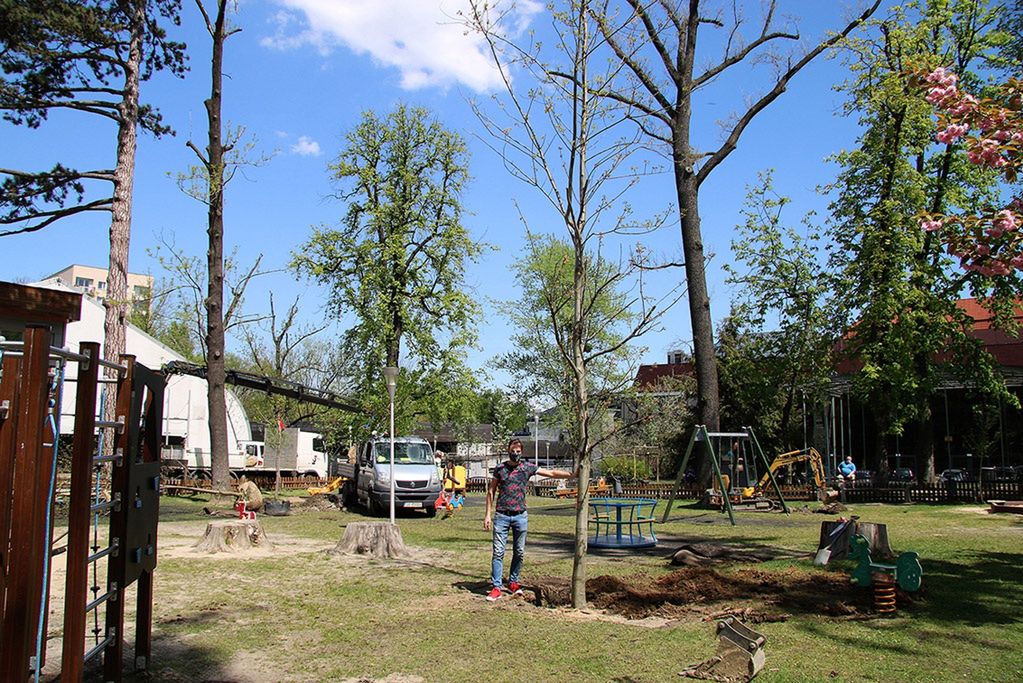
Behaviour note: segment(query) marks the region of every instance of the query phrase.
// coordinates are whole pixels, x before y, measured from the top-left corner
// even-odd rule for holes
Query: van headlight
[[[390,477],[388,472],[385,471],[378,473],[377,480],[379,484],[386,485],[390,485]]]

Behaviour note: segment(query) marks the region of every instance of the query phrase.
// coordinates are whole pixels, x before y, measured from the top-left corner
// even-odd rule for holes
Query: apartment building
[[[44,282],[57,280],[66,285],[80,291],[99,302],[103,302],[107,294],[107,285],[108,269],[77,264],[73,264],[43,279]],[[128,293],[129,298],[134,301],[148,300],[153,286],[153,276],[132,273],[128,273],[127,277]]]

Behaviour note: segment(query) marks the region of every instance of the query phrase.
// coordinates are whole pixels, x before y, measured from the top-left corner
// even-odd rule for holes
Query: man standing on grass
[[[508,460],[495,468],[487,491],[486,510],[483,525],[485,530],[493,529],[491,589],[487,596],[487,601],[495,601],[502,596],[503,565],[509,528],[513,535],[513,554],[509,576],[509,589],[514,596],[522,593],[519,577],[524,557],[528,517],[525,501],[528,481],[535,473],[542,477],[566,479],[573,477],[573,472],[540,468],[521,460],[522,446],[520,439],[512,439],[508,445]],[[491,522],[496,502],[496,515]]]

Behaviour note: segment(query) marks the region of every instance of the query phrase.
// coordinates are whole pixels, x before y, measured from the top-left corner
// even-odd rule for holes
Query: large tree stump
[[[376,558],[407,558],[410,554],[403,541],[399,527],[388,522],[354,522],[348,524],[342,537],[338,543],[328,554],[334,555],[341,554],[348,554],[369,555]]]
[[[208,553],[229,552],[243,552],[255,549],[273,550],[273,544],[266,536],[259,520],[235,520],[216,521],[208,523],[204,537],[195,546],[195,551]]]

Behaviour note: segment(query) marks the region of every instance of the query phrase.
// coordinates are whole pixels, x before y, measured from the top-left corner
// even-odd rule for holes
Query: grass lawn
[[[398,562],[327,556],[349,522],[368,519],[358,512],[295,509],[289,517],[260,517],[277,551],[262,556],[197,555],[190,548],[206,526],[201,501],[165,497],[162,502],[159,567],[157,571],[152,681],[334,681],[363,678],[393,681],[673,681],[685,666],[710,657],[715,649],[714,622],[702,617],[723,607],[758,606],[765,598],[753,594],[725,605],[695,604],[684,617],[627,620],[599,613],[538,606],[525,599],[484,600],[490,555],[490,534],[482,529],[483,497],[477,494],[449,520],[404,514],[398,520],[406,544],[417,549],[416,561]],[[893,549],[919,551],[924,569],[924,589],[892,619],[826,617],[812,609],[791,610],[788,620],[753,625],[768,638],[762,681],[1023,681],[1023,517],[987,514],[978,506],[909,506],[857,505],[849,511],[865,521],[887,524]],[[852,563],[840,562],[821,570],[811,567],[821,522],[831,517],[807,513],[740,513],[734,529],[720,513],[676,506],[668,523],[655,527],[663,542],[653,551],[589,556],[587,576],[660,577],[677,570],[665,558],[681,541],[715,542],[806,551],[806,559],[771,560],[754,566],[762,572],[790,574],[825,572],[847,576]],[[572,502],[532,498],[524,582],[571,575]],[[849,586],[849,600],[870,610],[871,593]],[[753,565],[716,567],[723,574],[746,571]]]

